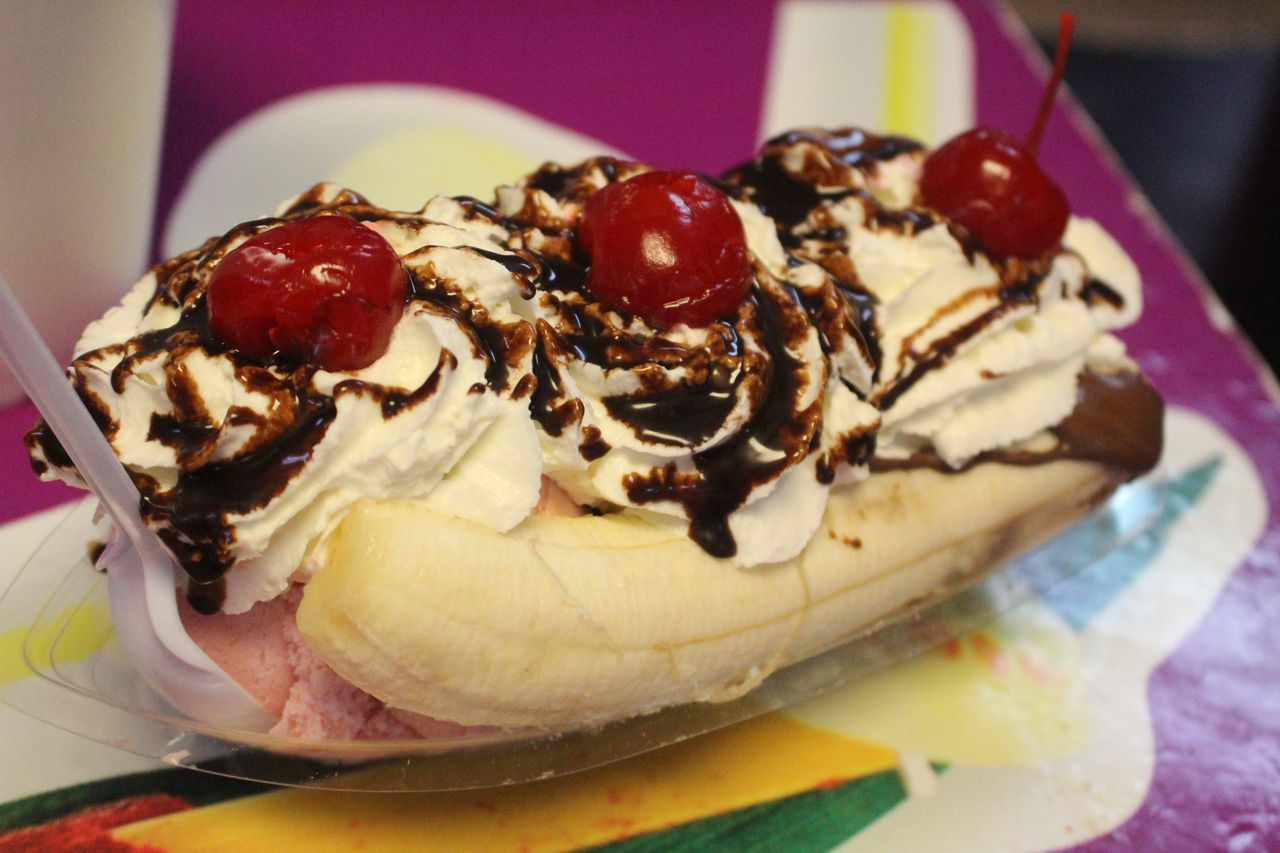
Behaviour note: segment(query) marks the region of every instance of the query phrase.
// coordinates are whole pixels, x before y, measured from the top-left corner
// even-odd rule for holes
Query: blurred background
[[[1076,14],[1077,30],[1065,79],[1132,175],[1274,370],[1280,367],[1280,95],[1280,1],[1261,0],[1009,0],[1013,8],[1051,57],[1061,9],[1068,8]]]

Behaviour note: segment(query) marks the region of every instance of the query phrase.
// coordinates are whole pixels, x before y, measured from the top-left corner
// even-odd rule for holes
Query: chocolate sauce
[[[437,391],[444,372],[456,369],[458,362],[456,357],[447,349],[441,349],[437,363],[425,381],[416,389],[406,392],[392,390],[380,385],[373,385],[360,380],[352,379],[342,381],[334,387],[334,398],[348,393],[367,394],[375,398],[379,403],[382,416],[389,420],[414,405],[434,395]]]
[[[488,362],[485,374],[486,382],[491,389],[497,392],[505,391],[509,385],[510,369],[509,360],[514,352],[518,356],[528,350],[527,345],[531,336],[525,333],[525,327],[517,324],[506,324],[488,323],[476,326],[475,330],[483,345]]]
[[[632,427],[638,437],[645,441],[682,447],[693,447],[701,444],[714,435],[725,422],[736,402],[736,383],[728,383],[723,387],[694,386],[682,385],[643,396],[607,397],[603,402],[610,415]]]
[[[862,201],[869,227],[915,234],[942,221],[928,209],[886,209],[861,188],[826,180],[921,148],[912,140],[846,128],[830,132],[797,131],[770,140],[762,157],[727,173],[721,186],[737,197],[750,199],[775,220],[792,266],[810,260],[826,269],[831,282],[810,289],[789,285],[761,272],[739,316],[712,326],[706,347],[687,347],[660,333],[636,333],[626,313],[596,303],[587,285],[587,265],[571,229],[527,205],[517,215],[504,219],[494,207],[466,196],[456,199],[468,218],[483,218],[512,230],[511,246],[530,246],[527,229],[546,228],[538,253],[522,247],[511,253],[465,248],[506,268],[526,298],[539,298],[557,313],[557,323],[498,322],[424,262],[408,259],[410,299],[451,317],[470,335],[475,356],[486,359],[485,380],[470,391],[528,396],[530,415],[547,435],[559,436],[583,419],[584,403],[565,393],[559,367],[571,360],[632,371],[640,386],[634,393],[604,398],[604,408],[644,441],[694,449],[714,436],[744,399],[752,416],[735,434],[682,465],[673,462],[623,478],[628,499],[638,505],[669,500],[684,507],[692,540],[714,557],[730,557],[738,550],[727,520],[755,490],[821,448],[822,393],[801,410],[809,370],[791,354],[815,328],[824,351],[831,353],[836,337],[853,340],[879,375],[883,366],[875,302],[840,246],[849,237],[835,217],[810,216],[824,204],[852,197]],[[170,487],[135,472],[144,514],[190,575],[187,596],[200,613],[220,608],[236,539],[228,518],[257,510],[282,493],[311,457],[336,416],[335,396],[371,394],[388,420],[437,393],[442,377],[458,366],[455,354],[446,350],[421,386],[405,392],[351,379],[338,384],[332,397],[310,391],[315,368],[275,358],[255,361],[219,345],[210,332],[204,293],[209,271],[235,239],[271,227],[282,219],[252,221],[156,268],[157,286],[151,301],[181,309],[176,322],[123,344],[110,380],[118,393],[138,363],[164,351],[171,412],[152,415],[148,437],[174,449],[180,471]],[[1030,465],[1062,457],[1092,459],[1136,475],[1158,459],[1162,401],[1139,376],[1085,374],[1076,410],[1055,429],[1060,444],[1049,453],[994,452],[975,459]],[[229,411],[226,420],[256,424],[258,437],[233,460],[208,461],[219,431],[177,358],[186,346],[227,355],[245,385],[274,396],[270,420],[247,409]],[[995,259],[1002,276],[996,305],[917,354],[912,369],[871,402],[886,410],[928,372],[948,362],[963,344],[1011,311],[1036,302],[1043,271]],[[572,170],[546,164],[525,185],[567,202],[583,202],[598,185],[597,173],[614,182],[632,163],[597,157]],[[942,465],[936,456],[922,453],[901,463],[874,459],[875,431],[852,431],[815,460],[818,480],[830,484],[841,464],[885,468]],[[408,227],[427,222],[420,214],[388,214],[350,191],[326,202],[318,188],[298,199],[283,220],[333,212],[365,221],[391,216]],[[72,462],[43,421],[25,439],[53,465],[70,468]],[[611,451],[598,428],[587,425],[577,450],[588,463]],[[1080,298],[1122,307],[1118,292],[1093,278]],[[780,149],[800,143],[814,146],[796,174],[784,168]],[[106,434],[115,430],[100,402],[78,389]],[[962,230],[947,223],[972,261],[980,247]],[[512,376],[529,355],[533,372]],[[763,352],[745,347],[742,336],[759,341]],[[666,378],[672,369],[681,369],[681,385]]]
[[[500,224],[503,220],[498,211],[491,205],[469,196],[458,196],[453,199],[463,208],[465,216],[469,219],[480,217]]]
[[[765,158],[738,167],[725,174],[725,180],[730,184],[749,188],[749,198],[767,215],[773,218],[779,226],[779,236],[785,246],[795,246],[797,241],[791,231],[807,219],[811,211],[825,201],[836,201],[852,194],[854,190],[844,190],[826,194],[818,192],[813,186],[796,178],[775,159]]]
[[[337,196],[329,200],[325,200],[326,185],[316,184],[296,199],[281,215],[280,219],[299,219],[339,208],[347,208],[343,213],[350,213],[352,208],[372,208],[367,199],[357,192],[347,189],[342,190]]]
[[[300,397],[297,401],[298,413],[290,427],[268,445],[233,459],[208,462],[196,469],[180,472],[173,487],[162,491],[156,487],[142,490],[142,512],[196,583],[207,584],[220,578],[232,564],[231,548],[235,537],[227,523],[228,516],[246,514],[263,506],[282,492],[298,471],[310,460],[313,450],[325,434],[337,411],[331,397]]]
[[[186,597],[193,609],[198,613],[206,615],[213,615],[220,611],[226,595],[226,577],[221,577],[207,583],[200,583],[191,578],[186,590]]]
[[[562,196],[575,176],[573,172],[564,170],[554,164],[545,164],[527,181],[527,186],[533,189],[540,190],[554,197]]]
[[[1105,282],[1095,277],[1091,277],[1082,289],[1080,295],[1083,300],[1092,306],[1101,303],[1107,304],[1118,310],[1123,310],[1125,303],[1124,297]]]
[[[534,263],[518,254],[492,252],[474,247],[467,247],[468,250],[488,259],[497,262],[514,275],[520,277],[528,279],[538,275],[538,268]]]
[[[113,369],[111,375],[111,387],[118,394],[123,393],[125,381],[134,371],[138,364],[161,353],[169,353],[180,349],[197,347],[213,354],[228,353],[236,364],[254,364],[258,362],[228,348],[215,338],[210,329],[207,303],[202,289],[183,309],[172,325],[139,335],[123,345],[126,354]],[[282,366],[293,367],[293,363],[277,358],[276,363]]]
[[[154,413],[151,417],[147,438],[174,449],[180,467],[186,467],[192,457],[196,456],[212,441],[216,439],[220,429],[212,424],[198,421],[182,421],[176,415]]]
[[[882,356],[875,318],[876,299],[859,286],[841,279],[828,269],[830,285],[813,289],[787,285],[797,301],[804,309],[818,333],[823,352],[829,355],[834,352],[832,339],[849,338],[872,367],[873,379],[878,372]]]
[[[433,266],[428,262],[419,268],[407,268],[410,298],[430,303],[458,321],[473,340],[473,354],[486,361],[486,384],[495,392],[504,392],[511,382],[510,367],[520,363],[532,346],[533,335],[527,324],[518,321],[504,322],[492,320],[486,308],[469,300],[445,281],[436,277]],[[506,256],[477,249],[468,249],[476,254],[499,261],[518,278],[526,278],[534,274],[536,267],[525,259],[514,256]]]
[[[213,450],[220,430],[204,406],[184,361],[172,356],[166,372],[166,391],[173,408],[169,414],[152,413],[147,438],[174,449],[178,468],[185,470],[202,463]],[[176,350],[175,356],[182,350]]]
[[[847,165],[854,168],[861,168],[881,161],[893,159],[901,154],[921,150],[921,143],[908,137],[889,135],[877,135],[855,127],[845,127],[826,131],[795,130],[776,136],[765,143],[765,148],[786,147],[806,142],[820,146],[832,152]]]
[[[541,270],[535,285],[538,291],[546,294],[551,307],[558,313],[560,321],[552,333],[555,337],[555,352],[563,351],[576,360],[606,368],[633,367],[652,363],[670,367],[684,363],[690,358],[690,350],[665,338],[662,334],[641,334],[626,331],[633,318],[623,310],[594,301],[586,285],[585,270],[570,261],[540,256]],[[731,323],[718,323],[715,327],[731,353],[738,344]]]
[[[882,351],[880,345],[880,336],[876,321],[876,300],[871,294],[837,278],[836,283],[849,306],[855,325],[850,330],[855,336],[855,340],[863,349],[874,369],[873,375],[878,374],[882,359]]]
[[[546,255],[540,255],[541,266],[536,283],[536,288],[540,291],[549,292],[576,293],[588,302],[593,298],[587,287],[587,271],[585,265],[577,263],[573,260]]]
[[[162,302],[180,310],[171,326],[142,334],[113,348],[120,356],[110,380],[118,394],[139,363],[162,353],[165,358],[166,393],[172,410],[152,415],[147,438],[173,448],[179,465],[175,483],[163,485],[144,474],[132,473],[141,494],[141,514],[170,548],[189,575],[188,597],[199,612],[215,612],[225,593],[224,575],[233,563],[234,529],[227,519],[257,510],[281,494],[309,461],[336,414],[335,398],[310,390],[315,368],[275,356],[257,360],[222,345],[211,333],[204,292],[210,271],[234,241],[286,220],[330,212],[364,221],[388,216],[356,194],[347,192],[325,202],[318,188],[300,198],[282,217],[245,223],[200,248],[156,267],[157,285],[150,306]],[[511,366],[520,363],[533,344],[533,332],[523,322],[492,322],[483,306],[474,306],[446,288],[426,285],[410,272],[410,300],[423,300],[456,318],[472,338],[478,355],[487,358],[486,383],[492,391],[504,391],[511,382]],[[205,409],[181,358],[187,348],[230,358],[239,381],[248,389],[274,398],[266,416],[235,405],[226,412],[226,425],[255,425],[255,434],[234,459],[209,461],[222,426]],[[372,394],[387,419],[436,394],[442,377],[458,365],[455,356],[446,349],[429,377],[417,388],[405,392],[351,379],[337,384],[333,394]],[[72,462],[47,426],[40,421],[25,440],[53,465],[70,469]],[[519,279],[530,280],[539,272],[537,263],[524,257],[475,249],[477,253],[500,263]],[[80,386],[81,397],[105,433],[111,435],[118,427],[109,419],[108,408]],[[473,201],[467,215],[497,219],[493,209]],[[410,225],[426,221],[410,213],[397,219]],[[524,382],[525,394],[532,391],[532,379]]]
[[[1037,465],[1060,459],[1071,459],[1093,462],[1126,473],[1131,479],[1151,470],[1159,460],[1162,451],[1164,403],[1159,394],[1136,371],[1108,374],[1087,371],[1079,376],[1076,406],[1068,417],[1050,430],[1059,440],[1054,447],[1041,451],[1014,449],[999,449],[978,454],[958,469],[949,466],[933,451],[920,451],[904,459],[872,458],[869,465],[872,473],[925,467],[947,473],[961,473],[979,464],[989,462],[1017,465]]]
[[[36,451],[50,464],[58,468],[69,469],[74,467],[74,463],[47,422],[41,417],[24,437],[24,444],[28,450],[33,471],[39,477],[46,473],[48,466],[35,455]]]
[[[851,168],[866,169],[878,163],[921,148],[920,142],[899,136],[880,136],[855,128],[849,127],[828,131],[797,130],[775,137],[766,143],[763,156],[727,172],[724,179],[729,185],[745,187],[751,200],[778,223],[783,246],[794,246],[797,241],[791,230],[807,219],[810,213],[824,201],[833,202],[861,192],[854,189],[827,189],[835,185],[825,164],[808,159],[800,177],[783,166],[780,149],[806,144]],[[897,212],[883,211],[886,225],[924,227],[929,215],[918,211]]]
[[[181,304],[194,286],[194,273],[201,259],[213,252],[221,238],[214,237],[209,239],[199,247],[155,265],[150,272],[155,278],[156,286],[143,309],[144,315],[159,303],[163,303],[176,306]]]
[[[615,332],[600,315],[600,306],[573,300],[552,297],[549,302],[558,312],[563,322],[559,324],[556,330],[558,350],[564,350],[580,361],[596,364],[602,367],[615,366],[611,357],[611,349],[616,343],[625,347],[626,338],[624,334]],[[624,363],[621,359],[616,363]]]
[[[1054,429],[1062,443],[1065,453],[1075,458],[1092,460],[1137,475],[1153,468],[1159,460],[1162,450],[1164,403],[1158,392],[1138,373],[1107,374],[1088,372],[1080,377],[1077,405],[1071,414]]]
[[[1000,288],[996,305],[930,345],[928,353],[918,360],[908,373],[874,399],[873,403],[882,410],[887,410],[905,393],[926,375],[948,361],[960,346],[984,330],[1001,317],[1021,306],[1036,304],[1037,298],[1037,289],[1043,278],[1043,273],[1031,273],[1022,280]]]
[[[44,419],[40,418],[24,437],[24,445],[28,451],[33,472],[38,477],[43,477],[49,466],[35,458],[34,452],[38,449],[48,463],[60,468],[74,469],[74,463],[56,435]],[[95,424],[108,440],[114,436],[117,426],[101,408],[96,400],[79,377],[74,377],[73,387]]]
[[[727,441],[691,457],[696,471],[681,472],[673,462],[644,474],[629,474],[623,481],[629,498],[635,505],[667,500],[681,503],[690,522],[689,536],[712,557],[731,557],[738,549],[728,523],[729,515],[742,506],[754,488],[775,478],[806,455],[821,421],[821,400],[805,409],[799,409],[798,402],[805,389],[803,383],[804,367],[787,351],[787,343],[795,344],[796,308],[790,300],[777,298],[757,287],[749,298],[771,365],[760,404],[754,418]]]
[[[612,448],[603,438],[599,429],[594,426],[588,426],[583,429],[584,440],[579,448],[580,455],[588,462],[594,461],[605,455]]]
[[[528,178],[525,185],[531,189],[540,190],[562,201],[583,202],[595,189],[595,185],[584,180],[597,169],[608,183],[615,182],[622,170],[635,167],[635,163],[606,156],[601,156],[589,159],[574,167],[566,168],[554,163],[546,163]],[[528,218],[518,216],[515,221],[524,221]]]
[[[907,234],[917,234],[937,224],[939,220],[931,211],[918,208],[909,208],[893,209],[875,205],[869,213],[868,224],[877,229],[890,229]]]
[[[833,442],[834,448],[816,459],[816,473],[819,483],[828,484],[834,482],[837,469],[840,464],[846,464],[852,467],[858,467],[868,464],[875,452],[877,436],[874,429],[858,429],[840,436]]]
[[[559,375],[549,360],[546,351],[547,342],[554,340],[556,334],[545,321],[538,320],[538,335],[532,358],[533,374],[537,383],[530,398],[530,414],[549,436],[558,437],[572,424],[581,419],[583,410],[581,401],[567,399],[559,380]]]

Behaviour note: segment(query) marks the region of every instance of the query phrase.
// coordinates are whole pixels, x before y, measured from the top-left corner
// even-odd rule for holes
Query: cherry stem
[[[1064,73],[1067,56],[1074,28],[1074,15],[1069,12],[1062,12],[1060,16],[1058,37],[1053,68],[1050,79],[1039,106],[1035,120],[1027,139],[1025,147],[1029,154],[1034,158],[1047,123]]]

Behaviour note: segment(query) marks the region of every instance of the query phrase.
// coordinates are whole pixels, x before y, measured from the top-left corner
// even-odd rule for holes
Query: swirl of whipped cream
[[[331,530],[357,500],[401,500],[507,532],[535,510],[544,476],[596,512],[627,512],[686,533],[707,552],[749,567],[785,560],[803,551],[823,518],[830,488],[852,484],[878,466],[932,464],[956,470],[992,454],[1022,453],[1031,462],[1074,451],[1061,428],[1096,375],[1133,374],[1121,343],[1106,332],[1133,321],[1142,307],[1137,270],[1096,223],[1072,218],[1061,250],[1034,261],[993,257],[957,226],[919,203],[918,182],[925,151],[913,141],[849,130],[794,132],[770,141],[757,159],[728,173],[721,184],[742,220],[754,273],[749,294],[733,315],[704,327],[655,328],[593,298],[576,233],[585,200],[604,186],[645,171],[642,165],[600,157],[570,168],[549,164],[497,194],[494,208],[472,199],[436,197],[417,213],[390,212],[333,185],[320,184],[268,218],[247,223],[152,270],[116,308],[86,329],[70,374],[143,494],[143,511],[190,574],[189,596],[201,609],[240,612],[310,576]],[[363,370],[340,372],[249,357],[219,344],[209,333],[204,289],[220,258],[254,234],[289,220],[318,215],[347,215],[381,234],[399,254],[409,275],[410,295],[385,355]],[[27,436],[34,464],[45,475],[77,479],[70,461],[45,426]]]
[[[919,202],[918,181],[926,151],[915,142],[897,137],[880,137],[856,129],[796,131],[769,141],[758,159],[729,173],[727,181],[774,219],[782,242],[794,256],[823,267],[847,293],[859,293],[873,305],[874,381],[857,386],[882,413],[876,459],[897,460],[933,453],[948,467],[960,468],[987,452],[1053,438],[1043,434],[1073,411],[1082,374],[1132,369],[1120,341],[1105,332],[1133,321],[1142,308],[1138,270],[1108,235],[1092,221],[1072,217],[1060,251],[1033,261],[992,256],[961,228]]]
[[[534,303],[539,339],[534,368],[539,380],[532,410],[543,440],[544,471],[581,504],[642,514],[654,523],[682,527],[707,552],[750,566],[794,557],[807,543],[820,522],[835,472],[863,467],[879,415],[844,387],[830,371],[819,330],[802,306],[798,288],[786,281],[787,263],[771,224],[749,203],[738,204],[754,260],[752,291],[733,316],[699,329],[681,324],[663,331],[594,299],[585,283],[584,259],[577,256],[573,236],[585,199],[604,186],[645,171],[644,167],[600,157],[570,169],[547,165],[518,185],[498,190],[498,208],[513,224],[512,245],[535,253],[540,258]],[[834,298],[817,280],[810,283],[811,299]]]
[[[420,213],[389,213],[334,185],[319,185],[284,206],[274,218],[250,222],[150,271],[114,309],[86,329],[71,369],[74,382],[143,493],[143,513],[190,574],[189,597],[202,609],[241,612],[309,576],[319,546],[352,504],[361,499],[406,499],[504,531],[518,524],[536,505],[541,483],[541,451],[528,412],[534,346],[520,279],[504,266],[506,230],[477,203],[436,197]],[[209,275],[223,256],[254,234],[289,220],[316,215],[350,215],[387,238],[410,273],[411,296],[384,355],[360,371],[329,372],[310,365],[263,363],[221,346],[209,334],[204,296]],[[38,426],[28,438],[36,465],[75,476],[52,434]]]

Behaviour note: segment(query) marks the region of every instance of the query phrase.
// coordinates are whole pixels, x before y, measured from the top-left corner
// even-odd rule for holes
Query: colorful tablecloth
[[[845,850],[1280,849],[1280,536],[1280,451],[1275,383],[1115,162],[1089,121],[1068,103],[1060,105],[1040,150],[1040,160],[1068,191],[1075,212],[1098,219],[1131,253],[1146,280],[1145,316],[1123,338],[1169,403],[1166,503],[1145,534],[1074,580],[933,652],[809,703],[671,748],[552,782],[452,794],[374,795],[274,789],[168,768],[62,732],[0,707],[0,851],[82,849],[158,850],[561,849],[611,843],[620,849]],[[795,124],[859,124],[939,140],[974,123],[1018,130],[1027,124],[1043,83],[1043,67],[1009,14],[980,2],[813,2],[521,4],[483,0],[447,10],[418,3],[227,2],[183,2],[178,7],[156,239],[157,251],[170,252],[256,214],[322,177],[346,181],[385,205],[417,207],[431,191],[478,193],[541,162],[610,148],[648,162],[717,172],[749,157],[764,134]],[[34,411],[21,406],[0,413],[0,585],[55,525],[70,491],[32,481],[18,442]],[[0,682],[23,679],[19,632],[0,633]],[[23,830],[94,806],[76,819]]]

